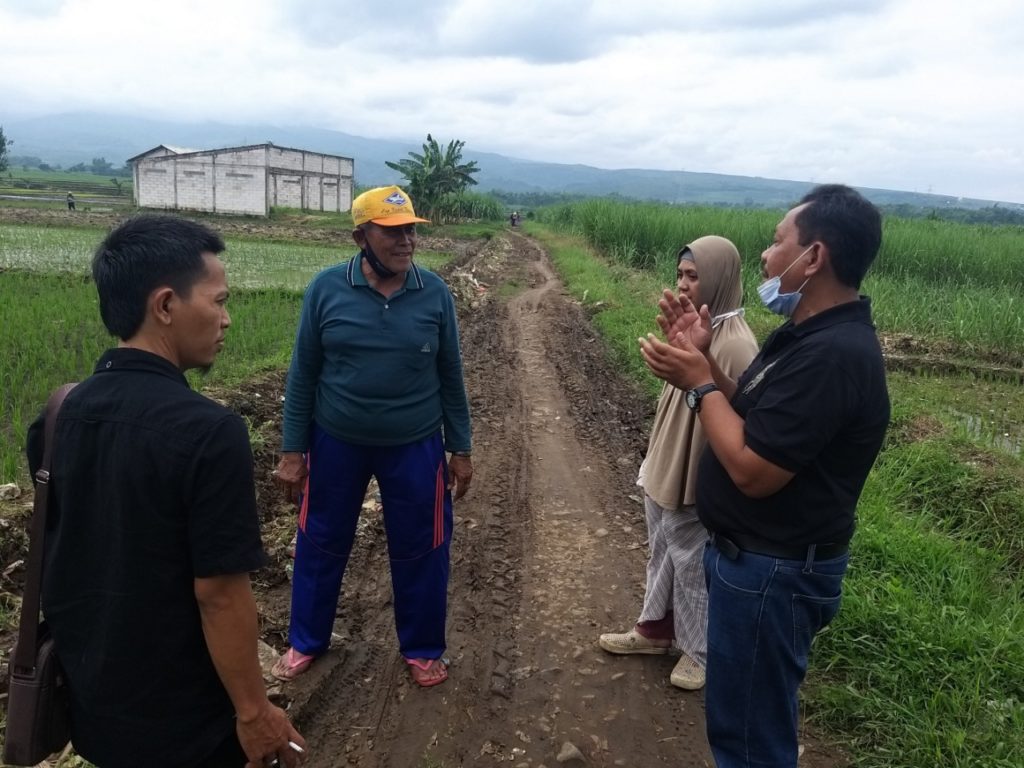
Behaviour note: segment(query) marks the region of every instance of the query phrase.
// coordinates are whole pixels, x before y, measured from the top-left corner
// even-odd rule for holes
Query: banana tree
[[[446,195],[462,193],[467,187],[479,183],[471,176],[479,171],[476,161],[462,162],[462,150],[466,142],[452,139],[444,149],[429,133],[426,142],[422,146],[422,153],[410,152],[409,157],[396,161],[386,161],[387,166],[401,173],[407,182],[407,189],[417,207],[428,219]]]

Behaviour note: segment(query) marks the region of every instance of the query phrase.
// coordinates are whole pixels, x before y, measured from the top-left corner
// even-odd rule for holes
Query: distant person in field
[[[76,207],[75,200],[73,195],[70,191],[66,196],[67,207],[69,211],[75,211]]]
[[[71,691],[72,744],[80,755],[100,768],[258,767],[275,758],[291,768],[299,761],[287,742],[304,743],[282,710],[268,701],[258,655],[258,616],[248,573],[264,565],[248,431],[240,417],[191,389],[183,372],[213,366],[230,324],[221,237],[200,224],[169,216],[145,215],[130,219],[111,232],[97,250],[91,265],[103,323],[121,341],[101,356],[93,374],[70,392],[59,414],[52,463],[42,602]],[[28,453],[33,474],[42,460],[43,417],[30,430]]]
[[[510,226],[514,228],[516,226],[518,219],[516,211],[515,212],[510,213]]]
[[[706,707],[708,739],[718,768],[758,766],[796,767],[798,754],[798,690],[806,673],[812,639],[838,612],[859,495],[882,444],[890,413],[883,359],[867,299],[858,289],[881,244],[881,218],[878,210],[855,190],[841,185],[817,186],[783,217],[761,259],[764,280],[757,292],[768,309],[787,319],[767,340],[749,368],[736,380],[725,374],[711,346],[711,323],[708,313],[670,295],[663,298],[661,325],[671,343],[641,339],[643,357],[654,374],[687,392],[709,443],[698,468],[697,511],[712,537],[703,557],[709,594]]]
[[[449,289],[438,276],[414,264],[419,218],[407,193],[393,185],[364,192],[352,203],[353,239],[360,250],[352,259],[317,274],[306,291],[287,381],[284,415],[282,456],[275,475],[297,497],[301,491],[288,649],[273,669],[276,677],[287,681],[306,671],[315,658],[328,651],[342,581],[368,482],[374,475],[380,488],[389,551],[399,649],[416,684],[429,687],[446,681],[446,615],[453,500],[464,496],[472,477],[470,413],[464,383],[455,305]]]
[[[625,633],[600,635],[599,646],[613,654],[666,654],[676,647],[682,652],[669,678],[672,685],[689,690],[701,689],[705,684],[707,615],[707,592],[704,580],[703,553],[708,534],[696,513],[697,467],[706,443],[697,413],[686,406],[686,391],[666,382],[659,401],[646,455],[639,472],[638,484],[644,489],[644,503],[650,552],[643,606],[635,626]],[[679,250],[677,262],[677,289],[694,307],[707,306],[712,318],[710,350],[727,376],[738,377],[757,353],[756,340],[743,318],[741,258],[733,243],[722,237],[705,235]]]

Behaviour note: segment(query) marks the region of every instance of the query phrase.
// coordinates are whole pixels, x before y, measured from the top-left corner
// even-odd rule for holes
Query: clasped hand
[[[660,313],[656,320],[668,342],[662,342],[653,333],[639,339],[643,360],[654,375],[680,389],[691,389],[702,384],[712,381],[711,369],[706,356],[712,337],[710,312],[705,304],[699,311],[685,295],[677,296],[667,288],[659,302]]]

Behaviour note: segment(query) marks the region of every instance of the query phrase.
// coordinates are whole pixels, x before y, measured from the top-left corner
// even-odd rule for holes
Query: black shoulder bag
[[[41,585],[51,460],[53,453],[56,417],[66,395],[76,385],[68,383],[50,395],[46,408],[43,457],[41,466],[35,476],[35,492],[27,570],[23,594],[18,640],[9,666],[7,720],[3,756],[3,763],[20,766],[35,766],[52,753],[62,750],[70,739],[69,694],[48,625],[39,619]]]

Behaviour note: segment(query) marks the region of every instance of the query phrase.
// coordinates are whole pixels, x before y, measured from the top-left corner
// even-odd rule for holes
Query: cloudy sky
[[[392,0],[382,3],[317,0],[0,0],[0,120],[84,109],[171,119],[314,126],[365,136],[420,141],[428,131],[440,139],[462,138],[471,149],[551,162],[728,173],[959,195],[1024,203],[1024,3],[1019,0],[734,0]]]

